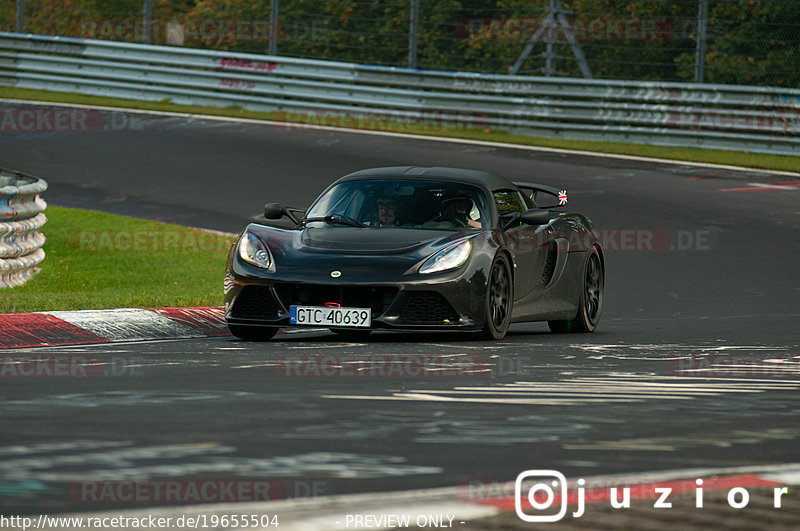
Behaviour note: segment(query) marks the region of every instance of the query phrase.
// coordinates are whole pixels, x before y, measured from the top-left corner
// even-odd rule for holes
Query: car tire
[[[505,255],[501,253],[494,258],[490,271],[486,294],[486,316],[484,328],[481,334],[483,338],[499,340],[504,338],[510,325],[513,302],[513,283],[508,260]]]
[[[278,331],[278,327],[266,327],[252,326],[234,325],[230,324],[228,326],[232,334],[238,338],[248,341],[267,341],[274,337]]]
[[[604,286],[604,272],[603,263],[597,250],[594,246],[587,254],[583,270],[583,280],[578,311],[575,318],[568,320],[548,321],[549,329],[555,333],[584,333],[593,332],[598,326],[602,310]]]
[[[372,330],[370,329],[352,329],[334,328],[330,328],[329,330],[343,339],[348,341],[352,341],[357,342],[366,340],[370,334]]]

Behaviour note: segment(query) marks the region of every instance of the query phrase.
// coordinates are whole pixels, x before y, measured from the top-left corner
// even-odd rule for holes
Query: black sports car
[[[486,172],[450,168],[392,167],[358,171],[338,179],[323,192],[307,212],[273,203],[264,206],[265,219],[289,218],[293,227],[283,228],[252,222],[239,236],[228,257],[225,285],[225,316],[231,332],[242,339],[260,340],[272,338],[280,326],[323,326],[352,339],[366,336],[372,329],[481,331],[485,337],[503,339],[511,322],[547,321],[553,332],[592,332],[597,326],[603,306],[604,256],[590,220],[579,214],[550,211],[567,203],[566,191],[539,184],[514,182]]]

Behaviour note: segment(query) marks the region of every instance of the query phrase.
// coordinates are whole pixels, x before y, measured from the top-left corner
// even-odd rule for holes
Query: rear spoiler
[[[535,201],[537,193],[542,193],[553,196],[557,199],[558,204],[548,208],[553,208],[563,206],[567,204],[567,193],[565,189],[559,189],[548,185],[526,182],[515,182],[513,184],[527,193],[529,197]]]

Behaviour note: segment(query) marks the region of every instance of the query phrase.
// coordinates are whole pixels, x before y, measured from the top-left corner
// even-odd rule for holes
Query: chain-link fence
[[[643,80],[800,87],[800,0],[455,0],[202,0],[182,2],[155,0],[0,0],[0,30],[32,33],[249,52],[439,70]]]

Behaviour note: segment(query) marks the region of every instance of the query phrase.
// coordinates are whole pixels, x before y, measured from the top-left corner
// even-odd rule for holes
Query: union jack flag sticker
[[[566,205],[567,203],[567,194],[566,190],[561,190],[558,195],[559,205]]]

